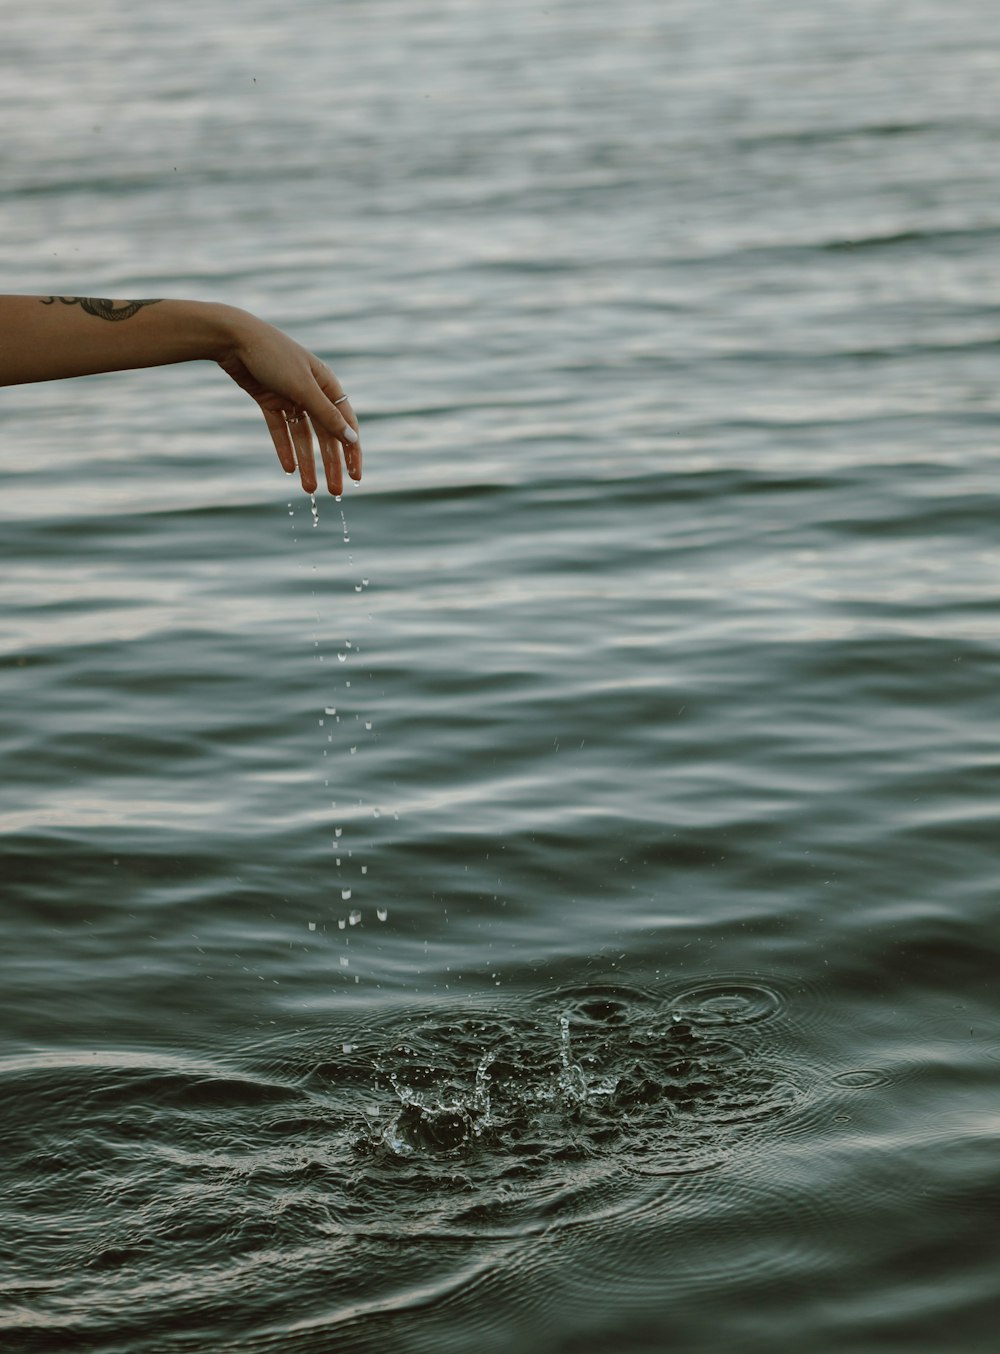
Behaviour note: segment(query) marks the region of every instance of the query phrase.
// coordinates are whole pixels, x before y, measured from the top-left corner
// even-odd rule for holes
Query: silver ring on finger
[[[334,405],[338,405],[341,403],[349,400],[349,396],[346,394],[342,395],[333,401]]]

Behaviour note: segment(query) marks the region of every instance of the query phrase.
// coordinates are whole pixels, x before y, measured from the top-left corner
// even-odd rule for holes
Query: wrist
[[[198,357],[217,362],[221,362],[237,354],[247,341],[255,324],[261,324],[252,314],[236,307],[214,302],[180,302],[190,311],[189,318]]]

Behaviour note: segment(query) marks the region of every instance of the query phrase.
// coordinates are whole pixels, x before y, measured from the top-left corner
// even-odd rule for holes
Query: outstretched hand
[[[339,381],[320,359],[273,326],[248,314],[235,345],[218,361],[221,368],[260,405],[280,463],[288,474],[298,469],[303,489],[312,494],[317,487],[313,432],[319,444],[329,493],[339,496],[343,491],[343,465],[353,480],[361,480],[362,458],[357,419]]]
[[[303,488],[311,494],[317,487],[313,434],[318,440],[330,493],[342,494],[344,465],[353,480],[361,479],[361,450],[356,417],[338,380],[324,363],[285,334],[245,310],[218,303],[164,299],[118,300],[72,296],[0,296],[0,386],[156,366],[211,358],[260,406],[282,467],[289,473],[299,472]]]

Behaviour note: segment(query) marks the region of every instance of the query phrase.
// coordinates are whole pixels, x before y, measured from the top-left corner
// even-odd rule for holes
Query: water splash
[[[407,1156],[477,1150],[520,1156],[526,1143],[539,1160],[578,1154],[589,1160],[611,1153],[645,1175],[704,1169],[721,1160],[739,1135],[789,1109],[797,1094],[787,1070],[756,1061],[750,1048],[699,1029],[665,1005],[652,1006],[623,990],[593,989],[535,1017],[472,1015],[462,1012],[425,1019],[405,1029],[394,1045],[375,1059],[376,1088],[393,1093],[397,1104],[382,1103],[375,1144]]]

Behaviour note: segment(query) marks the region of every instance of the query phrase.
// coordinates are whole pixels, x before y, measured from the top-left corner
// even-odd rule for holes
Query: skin
[[[344,466],[352,479],[360,482],[362,461],[357,419],[349,403],[337,378],[320,359],[273,326],[244,310],[214,303],[174,300],[106,300],[102,298],[0,296],[0,385],[27,383],[196,360],[214,360],[260,407],[279,460],[286,473],[298,471],[303,489],[310,494],[317,489],[315,446],[318,442],[328,491],[336,496],[342,493]]]

